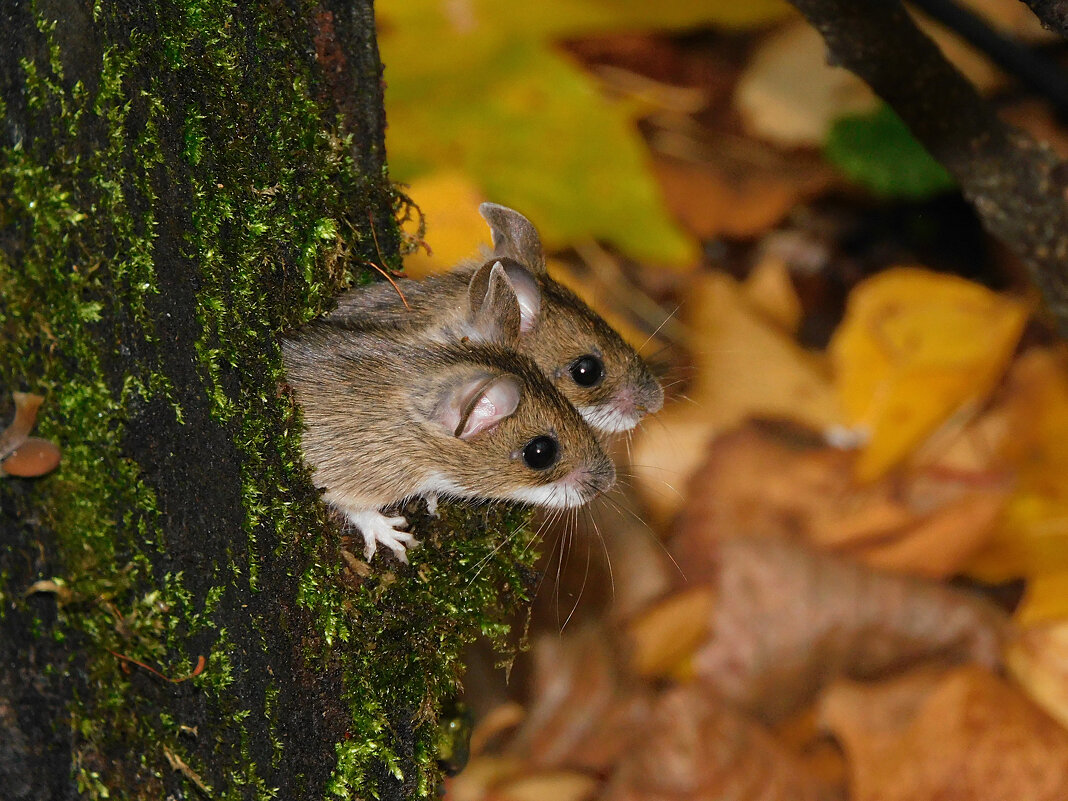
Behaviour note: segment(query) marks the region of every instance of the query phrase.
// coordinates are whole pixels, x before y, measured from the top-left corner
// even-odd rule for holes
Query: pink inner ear
[[[533,328],[537,321],[540,310],[541,292],[536,280],[528,270],[510,265],[504,269],[514,291],[520,308],[520,333],[526,333]]]
[[[520,400],[520,390],[514,378],[504,377],[486,387],[473,405],[461,431],[459,437],[466,440],[491,429],[514,412]]]

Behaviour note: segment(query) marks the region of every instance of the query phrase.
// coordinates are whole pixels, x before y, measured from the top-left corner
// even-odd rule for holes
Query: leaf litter
[[[645,6],[618,0],[609,21],[598,4],[556,4],[521,12],[486,2],[382,6],[394,167],[427,217],[429,252],[407,258],[408,274],[418,277],[474,255],[489,235],[474,210],[482,199],[514,204],[542,228],[551,249],[550,268],[663,368],[670,402],[619,449],[625,491],[592,512],[591,552],[610,556],[611,571],[574,556],[584,537],[569,530],[550,552],[558,586],[538,597],[532,627],[543,632],[507,687],[486,691],[483,705],[468,769],[446,781],[445,798],[529,801],[613,799],[1048,799],[1068,797],[1068,352],[1038,319],[1019,267],[960,218],[940,168],[909,148],[916,145],[843,70],[822,66],[819,41],[781,6],[760,4],[746,20],[736,4],[710,3],[699,12],[666,8],[661,31]],[[1010,94],[1004,101],[1013,120],[1062,147],[1068,136],[1043,102]],[[952,36],[942,44],[984,92],[1005,91],[1012,81]],[[1013,36],[1029,25],[1013,2],[982,0],[977,10]],[[416,39],[423,54],[390,73]],[[468,681],[467,701],[477,707],[481,680]],[[681,36],[667,30],[697,24],[713,28]]]

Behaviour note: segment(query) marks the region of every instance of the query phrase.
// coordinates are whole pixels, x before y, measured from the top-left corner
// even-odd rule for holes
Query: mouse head
[[[423,386],[417,387],[412,399],[415,414],[427,431],[427,440],[435,448],[435,461],[439,466],[425,490],[455,496],[517,501],[546,507],[565,508],[580,505],[613,485],[615,470],[586,423],[529,359],[500,346],[443,346],[436,354],[440,368],[429,372]]]
[[[663,403],[663,391],[644,361],[605,321],[572,292],[548,277],[540,238],[529,220],[514,210],[485,202],[478,208],[492,230],[493,259],[476,272],[476,277],[489,266],[500,265],[516,295],[520,313],[519,329],[522,351],[530,355],[558,389],[593,427],[604,433],[613,433],[632,429],[644,414],[658,411]]]

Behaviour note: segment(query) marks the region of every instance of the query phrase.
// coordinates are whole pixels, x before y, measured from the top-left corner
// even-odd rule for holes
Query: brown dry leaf
[[[970,665],[940,675],[926,671],[883,683],[868,685],[838,683],[827,692],[821,704],[824,723],[842,741],[853,766],[852,798],[858,801],[1053,801],[1068,798],[1068,733],[1029,701],[1021,691],[984,670]]]
[[[669,689],[655,700],[650,718],[640,737],[631,744],[624,758],[620,760],[603,797],[607,801],[693,801],[697,799],[736,799],[740,801],[806,801],[832,797],[830,793],[811,776],[794,756],[762,727],[698,684]]]
[[[445,789],[444,797],[449,801],[482,801],[488,797],[491,790],[496,784],[520,773],[524,768],[524,762],[513,757],[491,756],[479,756],[472,759],[457,776],[446,777],[444,785]]]
[[[762,312],[770,320],[791,336],[796,334],[802,318],[803,310],[801,302],[794,288],[787,263],[782,257],[767,252],[752,269],[744,282],[743,287],[746,299],[753,308]]]
[[[746,127],[752,134],[788,147],[805,146],[820,147],[826,139],[833,122],[844,115],[874,110],[879,102],[866,84],[847,70],[829,65],[826,47],[818,31],[801,19],[782,27],[764,41],[751,58],[737,85],[734,100]]]
[[[791,170],[763,169],[756,165],[747,165],[742,169],[699,160],[679,159],[664,154],[654,160],[652,167],[670,211],[693,235],[703,239],[712,239],[721,236],[746,239],[756,237],[780,222],[790,210],[803,200],[820,194],[836,180],[834,174],[825,166],[798,161]]]
[[[647,425],[634,437],[634,471],[641,492],[655,520],[665,521],[674,515],[683,500],[678,491],[702,462],[709,437],[752,416],[780,417],[805,423],[821,430],[839,424],[842,418],[833,388],[820,360],[800,347],[745,300],[741,287],[725,273],[696,274],[681,313],[690,331],[689,343],[695,371],[687,398],[670,404],[657,416],[658,425]]]
[[[1028,316],[1026,306],[964,279],[916,268],[899,267],[877,274],[856,287],[850,295],[845,318],[835,333],[830,348],[839,398],[851,425],[870,433],[870,439],[855,467],[860,481],[875,480],[902,461],[955,412],[985,399],[1007,366]]]
[[[715,603],[715,594],[709,586],[698,586],[672,595],[635,618],[628,627],[628,635],[632,649],[631,664],[636,673],[647,678],[671,675],[680,678],[684,677],[689,658],[707,637]]]
[[[643,691],[621,673],[618,660],[602,631],[588,628],[568,638],[544,637],[535,646],[535,679],[528,715],[507,746],[506,752],[540,769],[571,769],[600,772],[612,765],[631,741],[640,734],[647,711],[647,700]]]
[[[880,102],[863,82],[846,69],[830,65],[824,40],[814,28],[802,20],[787,23],[765,39],[750,59],[737,84],[733,100],[746,128],[751,134],[785,147],[819,147],[823,145],[834,122],[844,116],[874,111]],[[1004,78],[990,60],[949,30],[920,15],[920,26],[934,38],[945,55],[982,91],[989,91],[1004,83]]]
[[[0,460],[4,459],[24,442],[35,425],[37,412],[44,398],[31,393],[13,392],[12,397],[15,404],[15,413],[12,421],[0,434]]]
[[[594,777],[575,771],[556,770],[537,772],[513,778],[494,786],[486,796],[486,801],[585,801],[593,796],[600,783]]]
[[[738,536],[791,538],[850,555],[873,566],[931,577],[943,577],[957,573],[992,534],[996,520],[1006,501],[1010,489],[1001,471],[977,462],[971,470],[947,469],[936,463],[873,484],[857,485],[853,478],[856,453],[828,447],[813,433],[800,428],[766,423],[752,423],[722,435],[710,444],[706,464],[696,472],[690,486],[689,501],[677,523],[674,550],[684,564],[707,557],[719,539]]]
[[[4,474],[21,477],[36,477],[44,475],[55,469],[59,464],[61,457],[60,448],[50,441],[34,437],[28,437],[4,460],[0,464],[0,476]]]
[[[812,699],[818,690],[839,676],[866,678],[887,674],[906,665],[934,659],[998,665],[1006,616],[980,599],[936,582],[879,572],[846,560],[778,539],[724,539],[699,562],[678,560],[687,573],[698,572],[702,580],[711,580],[717,596],[708,640],[692,655],[693,673],[729,700],[767,720],[782,719]]]
[[[1006,649],[1005,660],[1010,673],[1036,703],[1068,729],[1068,622],[1062,621],[1032,627],[1021,631]]]

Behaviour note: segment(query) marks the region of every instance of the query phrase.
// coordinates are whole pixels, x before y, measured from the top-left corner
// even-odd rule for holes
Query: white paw
[[[360,530],[365,542],[364,556],[368,561],[372,558],[378,543],[391,549],[400,561],[408,563],[406,548],[420,545],[411,533],[399,530],[408,524],[404,517],[388,517],[375,510],[348,513],[347,518]]]
[[[438,497],[437,493],[429,492],[424,496],[425,498],[428,514],[434,517],[438,517]]]

